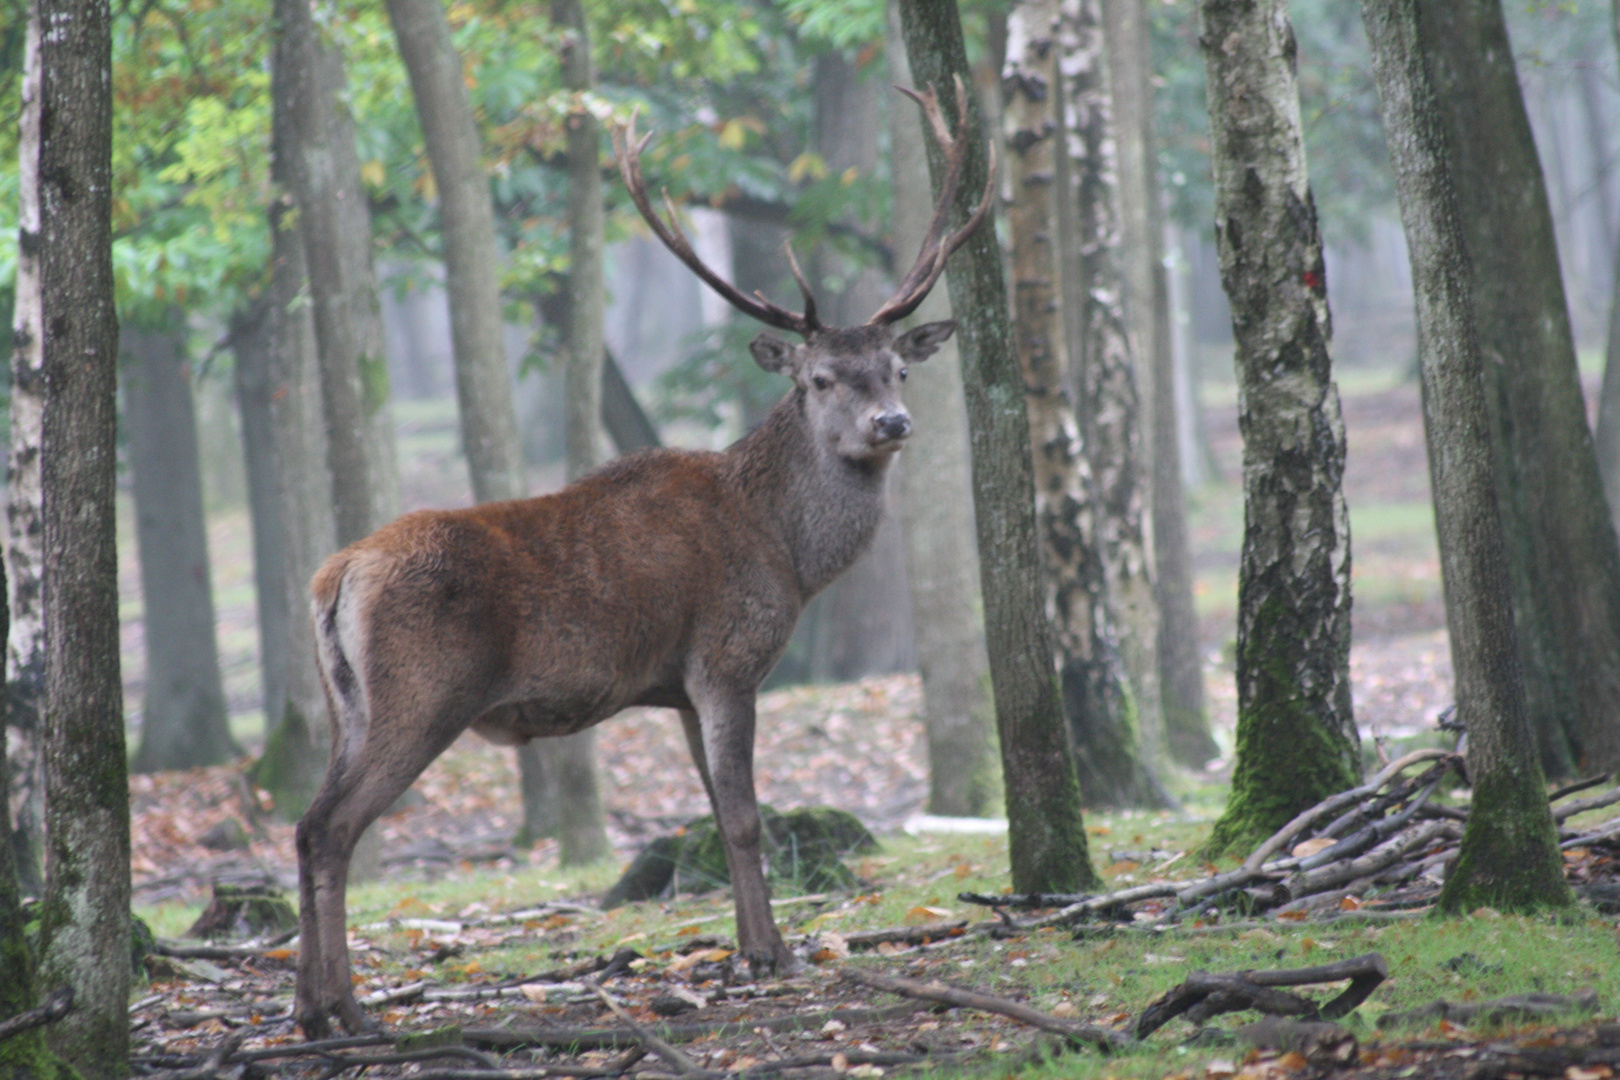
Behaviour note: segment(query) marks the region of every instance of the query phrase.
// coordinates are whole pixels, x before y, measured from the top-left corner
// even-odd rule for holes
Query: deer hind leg
[[[374,1027],[353,996],[346,930],[346,889],[350,860],[360,835],[393,804],[466,725],[436,723],[433,712],[412,706],[388,712],[403,716],[404,721],[360,740],[345,739],[340,731],[334,735],[334,755],[323,785],[296,828],[299,861],[301,940],[295,1015],[307,1038],[317,1039],[329,1032],[329,1017],[335,1015],[350,1034]]]
[[[682,722],[709,793],[725,851],[734,894],[739,948],[756,973],[789,974],[801,966],[782,938],[771,914],[769,892],[761,862],[761,824],[753,776],[754,698],[751,690],[694,695],[698,715],[682,712]]]

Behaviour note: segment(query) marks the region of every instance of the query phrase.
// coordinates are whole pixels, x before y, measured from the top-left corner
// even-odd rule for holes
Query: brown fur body
[[[350,1031],[367,1025],[350,988],[344,902],[349,858],[361,833],[468,727],[501,744],[573,733],[636,704],[676,708],[725,840],[735,896],[740,949],[757,968],[785,970],[797,965],[771,918],[759,853],[759,821],[751,771],[755,693],[786,647],[803,605],[861,553],[879,524],[888,464],[911,428],[897,391],[906,363],[924,359],[955,327],[935,322],[894,339],[886,327],[827,329],[799,347],[762,335],[753,348],[760,365],[790,375],[797,385],[761,425],[723,453],[655,450],[612,463],[554,495],[458,510],[411,513],[328,559],[311,584],[318,654],[332,720],[332,755],[325,781],[298,827],[302,924],[296,1014],[308,1037],[319,1037],[334,1012]]]

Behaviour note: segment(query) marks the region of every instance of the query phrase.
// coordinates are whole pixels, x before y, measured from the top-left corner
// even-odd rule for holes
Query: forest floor
[[[762,800],[782,808],[823,803],[855,811],[881,839],[879,852],[850,859],[863,884],[857,895],[781,896],[776,913],[789,940],[811,961],[800,977],[753,983],[730,956],[731,906],[724,891],[598,912],[593,903],[639,846],[708,810],[672,715],[637,710],[599,728],[599,760],[615,860],[583,871],[560,870],[552,842],[515,849],[519,800],[512,754],[465,737],[421,778],[408,805],[381,822],[382,879],[350,890],[349,910],[358,995],[377,995],[372,1015],[398,1034],[444,1028],[445,1057],[408,1063],[385,1041],[302,1054],[289,1016],[293,951],[149,959],[150,987],[133,1010],[139,1073],[189,1068],[194,1076],[411,1074],[459,1080],[458,1069],[498,1067],[512,1075],[711,1075],[876,1076],[920,1066],[963,1076],[1070,1075],[1177,1080],[1273,1080],[1308,1077],[1609,1080],[1620,1061],[1620,1030],[1581,1019],[1587,1005],[1548,1022],[1432,1020],[1404,1033],[1379,1031],[1379,1022],[1441,999],[1472,1003],[1519,993],[1595,991],[1598,1015],[1612,1018],[1620,996],[1614,920],[1588,909],[1566,920],[1506,917],[1487,911],[1448,924],[1346,911],[1332,924],[1229,916],[1172,932],[1110,928],[998,930],[997,917],[957,899],[963,891],[995,895],[1010,888],[1004,836],[907,833],[927,790],[916,678],[898,674],[846,685],[789,688],[761,696],[757,757]],[[1436,744],[1431,722],[1450,699],[1450,676],[1415,385],[1371,377],[1347,380],[1344,398],[1351,452],[1346,481],[1354,537],[1356,601],[1351,683],[1366,743]],[[852,982],[863,970],[938,982],[1024,1003],[1063,1021],[1119,1027],[1193,971],[1298,967],[1374,952],[1385,955],[1391,976],[1346,1022],[1359,1048],[1253,1049],[1177,1022],[1135,1047],[1106,1055],[1062,1047],[1017,1021],[975,1009],[941,1011]],[[294,881],[291,830],[233,766],[132,779],[136,906],[161,937],[179,939],[218,881]],[[1205,418],[1217,475],[1194,498],[1199,601],[1217,738],[1230,746],[1232,616],[1241,521],[1236,423],[1218,402]],[[1181,810],[1087,815],[1093,859],[1111,887],[1211,870],[1190,857],[1219,811],[1228,762],[1173,779]],[[251,665],[251,591],[244,567],[245,519],[215,521],[216,574],[233,701],[252,708],[243,668]],[[640,1024],[656,1024],[683,1052],[672,1061],[617,1024],[584,972],[628,947],[640,958],[601,983]],[[425,424],[443,454],[436,476],[454,473],[453,439]],[[240,1036],[233,1057],[198,1075],[205,1056]],[[126,632],[126,670],[138,671],[139,623]],[[1585,872],[1609,859],[1582,852],[1570,865]]]

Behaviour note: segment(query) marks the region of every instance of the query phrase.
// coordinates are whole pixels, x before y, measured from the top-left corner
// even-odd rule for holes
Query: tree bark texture
[[[520,498],[528,493],[517,430],[513,388],[503,338],[504,323],[497,277],[499,258],[489,180],[481,163],[481,138],[468,95],[462,61],[455,47],[442,0],[388,0],[388,11],[410,80],[438,194],[460,425],[476,502]]]
[[[1045,603],[1059,649],[1061,677],[1082,796],[1089,806],[1155,805],[1157,785],[1142,759],[1136,705],[1121,658],[1108,599],[1110,584],[1100,542],[1096,488],[1068,388],[1063,276],[1056,244],[1060,241],[1058,168],[1065,146],[1060,68],[1060,5],[1050,0],[1015,5],[1008,15],[1008,46],[1003,78],[1003,123],[1009,148],[1008,181],[1013,194],[1008,210],[1014,292],[1013,333],[1025,390],[1033,457],[1035,503],[1046,576]]]
[[[1138,391],[1136,349],[1125,307],[1112,98],[1105,54],[1100,0],[1066,0],[1061,5],[1059,43],[1065,159],[1071,176],[1058,198],[1074,202],[1073,248],[1078,258],[1077,279],[1064,282],[1062,303],[1073,306],[1078,333],[1069,339],[1071,365],[1078,377],[1078,419],[1085,455],[1091,466],[1095,504],[1096,541],[1107,583],[1106,598],[1133,694],[1141,755],[1149,771],[1161,771],[1165,755],[1158,654],[1159,620],[1151,562],[1142,432],[1143,412]]]
[[[910,602],[921,681],[929,765],[929,814],[982,817],[1001,794],[1000,779],[994,748],[994,718],[982,622],[978,556],[975,546],[967,422],[960,364],[955,340],[948,340],[932,359],[912,368],[904,396],[915,425],[895,479],[894,502],[905,544]],[[920,249],[934,208],[928,196],[924,135],[914,113],[895,100],[889,110],[892,162],[894,247],[901,255]],[[901,35],[897,3],[890,0],[888,50],[891,76],[897,85],[914,86]],[[936,288],[912,317],[914,325],[951,317],[946,291]]]
[[[284,715],[287,692],[288,647],[291,612],[286,584],[286,525],[281,511],[272,405],[273,384],[270,369],[270,346],[267,333],[268,297],[261,297],[231,314],[230,339],[234,353],[233,380],[240,422],[249,502],[263,708],[267,732]]]
[[[1546,772],[1552,777],[1620,767],[1620,548],[1608,513],[1582,396],[1550,209],[1499,0],[1426,0],[1418,6],[1418,30],[1446,135],[1446,150],[1473,274],[1474,306],[1494,414],[1500,493],[1528,706]]]
[[[565,371],[566,418],[565,423],[567,479],[575,480],[601,463],[603,453],[600,421],[605,287],[604,270],[604,217],[600,159],[600,125],[586,100],[594,88],[594,69],[588,28],[581,0],[553,0],[552,20],[565,35],[561,58],[565,86],[576,98],[565,122],[567,132],[570,320]]]
[[[36,370],[43,345],[38,262],[39,215],[38,164],[39,11],[31,4],[27,16],[22,77],[20,151],[21,206],[17,274],[15,283],[16,355],[27,349]],[[11,759],[8,751],[9,701],[0,695],[0,1021],[37,1006],[35,959],[28,937],[22,903],[25,885],[19,870],[20,857],[34,858],[29,846],[16,847],[12,841],[23,834],[14,831],[11,804]],[[34,1029],[0,1042],[0,1080],[56,1080],[72,1076],[46,1047],[42,1030]],[[5,582],[0,582],[0,640],[9,640],[10,621]]]
[[[1422,59],[1417,24],[1418,0],[1363,0],[1363,11],[1413,270],[1426,432],[1459,715],[1468,730],[1468,767],[1474,793],[1458,860],[1448,875],[1439,903],[1442,910],[1462,914],[1484,905],[1512,911],[1572,904],[1524,701],[1493,459],[1491,424],[1484,388],[1484,362],[1474,322],[1474,286],[1453,187],[1440,111]]]
[[[1321,241],[1308,183],[1294,70],[1295,42],[1282,0],[1203,0],[1202,11],[1221,273],[1232,311],[1244,453],[1245,532],[1240,567],[1236,678],[1239,698],[1236,765],[1229,802],[1209,841],[1211,851],[1238,850],[1268,835],[1301,810],[1354,784],[1360,773],[1348,671],[1351,607],[1349,522],[1341,487],[1346,439],[1328,352],[1331,333]]]
[[[1150,21],[1145,0],[1102,0],[1117,152],[1121,245],[1125,282],[1125,308],[1136,347],[1138,386],[1144,401],[1142,430],[1146,433],[1143,456],[1147,461],[1155,593],[1158,609],[1158,661],[1160,698],[1168,756],[1178,764],[1197,769],[1220,753],[1209,731],[1204,693],[1180,447],[1169,273],[1166,267],[1162,202],[1154,124]]]
[[[986,223],[958,250],[947,276],[953,310],[959,314],[958,340],[966,392],[986,634],[1009,818],[1009,852],[1014,888],[1047,891],[1094,886],[1099,880],[1089,861],[1077,780],[1067,736],[1063,699],[1054,671],[1055,643],[1046,617],[1040,543],[1034,507],[1035,487],[1024,386],[1008,320],[1007,295],[994,233]],[[971,77],[955,0],[900,0],[902,30],[914,79],[939,93],[942,110],[957,138],[967,141],[967,157],[952,219],[961,223],[983,190],[987,171],[984,128],[971,97],[967,116],[958,116],[952,86]],[[937,146],[930,145],[928,161],[936,193],[944,163]]]
[[[285,693],[280,714],[267,717],[269,736],[264,753],[253,769],[253,781],[273,795],[277,813],[289,821],[301,816],[321,779],[327,755],[327,708],[315,661],[314,627],[309,612],[308,584],[319,566],[336,548],[336,521],[327,461],[318,358],[312,312],[305,300],[309,288],[299,230],[290,223],[290,205],[282,200],[271,207],[272,267],[265,317],[258,330],[236,339],[239,362],[266,369],[269,382],[270,421],[283,554],[283,578],[279,584],[290,617],[287,623]],[[281,161],[278,138],[273,151],[273,167]]]
[[[7,639],[7,715],[9,807],[11,826],[3,839],[13,848],[22,889],[36,895],[43,889],[44,799],[43,749],[40,714],[44,689],[45,652],[41,603],[42,541],[40,473],[41,418],[44,404],[43,302],[39,278],[40,194],[38,179],[40,127],[39,102],[39,33],[37,5],[31,3],[26,31],[24,67],[20,87],[17,265],[14,286],[14,312],[10,394],[10,441],[8,465],[8,541],[5,552],[10,618]]]
[[[146,772],[222,764],[241,753],[230,733],[218,654],[196,424],[183,314],[171,309],[155,327],[125,322],[119,347],[124,359],[125,416],[144,607],[143,622],[147,664],[141,740],[132,764],[133,771]]]
[[[371,224],[360,173],[353,121],[341,99],[345,79],[340,55],[333,44],[322,40],[308,0],[278,0],[274,5],[275,41],[271,93],[287,105],[287,138],[281,142],[285,166],[282,176],[298,210],[297,224],[303,243],[320,364],[328,456],[340,546],[358,541],[398,514],[399,490],[377,286],[371,259]]]
[[[51,29],[41,39],[38,107],[42,118],[36,171],[40,202],[39,263],[45,391],[40,442],[46,682],[44,708],[48,883],[42,915],[41,984],[75,988],[75,1009],[51,1027],[46,1040],[88,1080],[118,1080],[128,1074],[128,997],[130,982],[130,826],[120,669],[115,508],[117,325],[111,254],[111,14],[105,0],[38,0],[40,22]]]
[[[566,119],[569,184],[568,204],[570,247],[564,377],[566,473],[571,482],[599,465],[604,454],[601,415],[604,338],[604,218],[600,163],[600,127],[586,100],[595,84],[588,28],[581,0],[553,0],[550,17],[564,36],[561,59],[565,85],[575,96],[575,104]],[[560,842],[560,863],[581,866],[610,854],[596,772],[594,728],[570,736],[532,741],[518,750],[526,835],[554,834]]]

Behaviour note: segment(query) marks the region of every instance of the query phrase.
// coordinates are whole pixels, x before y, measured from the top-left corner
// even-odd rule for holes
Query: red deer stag
[[[897,391],[908,364],[926,359],[956,328],[950,320],[920,326],[896,337],[890,326],[920,305],[953,252],[990,212],[991,190],[961,229],[948,230],[966,146],[949,135],[934,95],[908,92],[920,105],[947,158],[948,174],[922,250],[892,298],[864,325],[844,329],[819,323],[809,285],[792,265],[805,300],[802,314],[738,291],[699,260],[673,217],[661,221],[646,193],[633,123],[614,140],[628,191],[657,236],[700,277],[742,312],[804,338],[797,346],[763,333],[750,346],[756,362],[793,380],[793,388],[760,425],[722,453],[657,449],[615,461],[553,495],[457,510],[413,512],[331,557],[312,581],[312,604],[333,739],[326,779],[297,827],[301,931],[295,1015],[309,1039],[326,1034],[332,1014],[352,1033],[369,1025],[351,990],[345,907],[347,870],[357,837],[468,727],[499,744],[575,733],[634,705],[676,708],[721,831],[733,885],[740,950],[757,971],[789,971],[798,965],[773,922],[760,855],[760,828],[752,766],[756,691],[784,649],[805,603],[855,560],[879,524],[887,468],[912,427]]]

